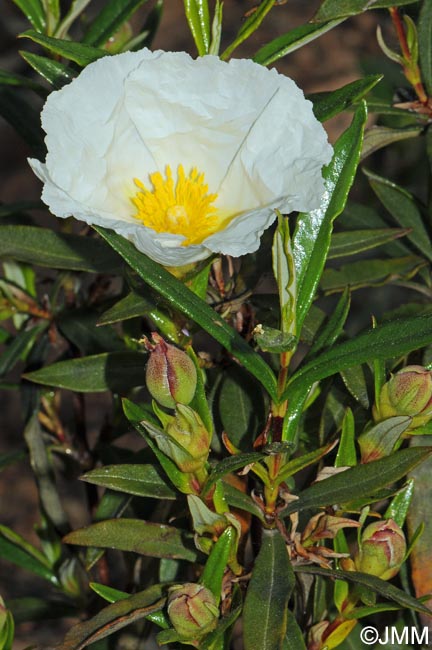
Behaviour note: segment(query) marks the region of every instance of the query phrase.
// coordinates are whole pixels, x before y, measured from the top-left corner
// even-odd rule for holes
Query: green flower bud
[[[195,393],[197,381],[197,372],[194,364],[187,354],[174,346],[166,343],[158,334],[154,333],[153,337],[154,345],[152,346],[146,370],[146,381],[147,387],[153,398],[163,406],[169,408],[174,408],[176,403],[187,404],[193,399]]]
[[[404,560],[406,552],[406,541],[403,531],[395,521],[390,519],[375,522],[367,526],[364,530],[361,539],[360,548],[358,554],[354,559],[356,570],[362,572],[381,578],[383,580],[388,580],[394,577],[398,572]]]
[[[376,420],[381,420],[395,416],[408,416],[413,418],[409,429],[414,429],[424,425],[432,418],[432,373],[421,366],[412,365],[406,367],[395,374],[382,388],[378,404],[374,410],[374,416]]]
[[[185,584],[172,587],[169,591],[168,604],[168,614],[174,628],[181,638],[188,640],[192,640],[199,639],[216,628],[219,617],[219,610],[214,596],[210,590],[201,585],[193,583],[187,583]]]
[[[208,457],[211,439],[211,435],[207,430],[199,415],[191,408],[182,404],[177,404],[174,418],[171,421],[166,427],[166,432],[169,436],[176,444],[171,444],[170,456],[183,472],[195,472],[203,467]]]

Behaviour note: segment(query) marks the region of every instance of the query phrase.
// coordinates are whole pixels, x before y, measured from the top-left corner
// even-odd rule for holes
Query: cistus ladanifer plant
[[[0,648],[24,647],[57,650],[194,647],[204,650],[361,650],[372,637],[382,648],[385,630],[412,630],[425,645],[431,624],[432,560],[431,556],[432,314],[431,236],[432,0],[318,1],[307,21],[253,50],[264,20],[290,10],[290,3],[271,0],[244,4],[242,22],[233,21],[230,3],[184,0],[184,14],[194,45],[189,53],[152,49],[153,38],[164,39],[163,13],[174,6],[162,0],[109,0],[101,5],[85,0],[12,0],[28,24],[21,36],[22,71],[0,70],[0,113],[27,142],[30,167],[40,180],[41,199],[0,204],[1,390],[21,396],[22,440],[0,458],[5,478],[24,464],[34,472],[40,511],[32,541],[5,524],[0,524],[0,557],[14,579],[0,589]],[[330,30],[342,30],[366,11],[376,19],[380,54],[356,81],[308,96],[277,67],[301,46],[316,47]],[[344,130],[329,143],[327,121],[344,113]],[[26,596],[16,584],[26,572],[34,577]],[[80,523],[71,516],[70,501],[79,494]],[[101,413],[93,399],[102,392],[111,405]]]

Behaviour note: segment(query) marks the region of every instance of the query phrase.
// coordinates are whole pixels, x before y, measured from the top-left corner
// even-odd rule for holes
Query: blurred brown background
[[[386,12],[371,12],[350,19],[330,32],[278,62],[276,67],[281,72],[293,78],[306,93],[335,89],[360,77],[364,65],[368,66],[380,52],[376,42],[375,34],[378,21],[388,29],[389,21]],[[38,520],[37,499],[33,479],[26,463],[22,462],[0,473],[0,523],[9,526],[32,542],[38,544],[33,529]],[[27,165],[26,159],[31,152],[9,125],[0,118],[0,202],[11,202],[24,199],[38,199],[40,195],[40,184]],[[265,43],[310,20],[319,4],[316,0],[289,0],[284,4],[274,7],[257,33],[235,52],[236,57],[251,56]],[[29,41],[17,40],[16,35],[28,28],[28,24],[11,0],[3,0],[1,7],[0,40],[0,68],[30,75],[27,65],[18,54],[19,49],[34,49]],[[153,49],[186,50],[195,56],[195,48],[184,17],[182,0],[166,0],[164,14],[159,32],[153,44]],[[19,403],[11,393],[0,392],[0,453],[17,448],[22,442],[22,426]],[[7,563],[0,562],[0,593],[5,597],[44,594],[45,583]],[[33,642],[46,643],[60,640],[60,630],[56,624],[26,624],[19,627],[15,649],[20,650]],[[231,41],[241,25],[244,14],[255,6],[253,0],[225,0],[223,48]],[[334,141],[350,120],[350,114],[335,118],[327,123],[330,140]],[[134,16],[132,23],[135,30],[139,30],[153,3],[149,1]],[[87,10],[90,18],[104,3],[92,2]],[[71,500],[68,510],[79,509],[79,495]],[[98,396],[102,406],[104,401],[103,396]]]

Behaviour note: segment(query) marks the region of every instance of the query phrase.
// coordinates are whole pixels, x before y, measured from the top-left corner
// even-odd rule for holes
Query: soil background
[[[388,16],[385,11],[373,11],[348,20],[322,37],[278,62],[276,68],[293,79],[307,93],[333,90],[361,77],[365,69],[370,69],[376,57],[383,58],[376,42],[376,27],[379,22],[388,36],[388,41],[395,45]],[[5,469],[0,475],[0,523],[10,527],[33,543],[37,544],[34,526],[38,524],[38,502],[34,481],[27,462],[23,461]],[[24,199],[39,199],[41,185],[28,166],[26,159],[32,153],[7,123],[0,119],[0,201],[6,203]],[[257,33],[235,52],[237,58],[252,55],[264,44],[311,19],[320,2],[312,0],[289,0],[284,4],[274,7]],[[0,12],[0,68],[31,76],[27,65],[18,54],[18,49],[34,49],[29,40],[17,40],[16,35],[29,26],[11,0],[2,0]],[[185,50],[195,56],[195,48],[187,26],[181,0],[166,0],[163,18],[158,34],[153,44],[153,49]],[[23,445],[20,403],[13,393],[0,391],[0,453],[11,451]],[[5,599],[31,595],[43,595],[46,588],[44,582],[6,562],[0,560],[0,593]],[[17,630],[15,650],[22,650],[32,644],[58,643],[62,637],[62,630],[57,623],[21,624]],[[244,14],[254,7],[252,0],[224,0],[224,47],[231,41],[242,23]],[[67,510],[78,526],[81,522],[80,506],[81,492],[74,486],[66,487]],[[107,401],[103,395],[89,397],[88,410],[90,420],[98,421],[101,412],[107,411]],[[345,114],[326,123],[330,141],[334,141],[350,121],[350,114]],[[135,29],[139,29],[153,3],[150,2],[137,12],[132,22]],[[91,2],[89,9],[90,17],[103,6],[104,2]]]

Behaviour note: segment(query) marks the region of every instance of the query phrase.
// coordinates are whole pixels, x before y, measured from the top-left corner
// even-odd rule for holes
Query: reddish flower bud
[[[391,519],[374,522],[364,529],[361,539],[359,551],[356,557],[354,558],[356,570],[376,576],[384,580],[388,580],[394,577],[398,572],[404,560],[406,552],[406,541],[403,531],[395,521]]]
[[[432,418],[432,373],[423,367],[415,364],[404,368],[395,374],[382,388],[378,404],[374,410],[375,419],[380,420],[400,415],[405,415],[413,418],[409,429],[414,429],[424,425]]]
[[[174,628],[181,638],[188,640],[193,640],[201,638],[210,632],[216,627],[219,617],[219,610],[214,596],[210,590],[201,585],[193,583],[186,583],[186,584],[175,586],[169,590],[168,607],[168,614]]]
[[[158,334],[153,333],[154,346],[152,346],[146,370],[146,381],[147,387],[153,398],[163,406],[174,409],[176,403],[187,404],[192,400],[196,390],[197,376],[196,367],[187,354],[174,346],[166,343]]]

